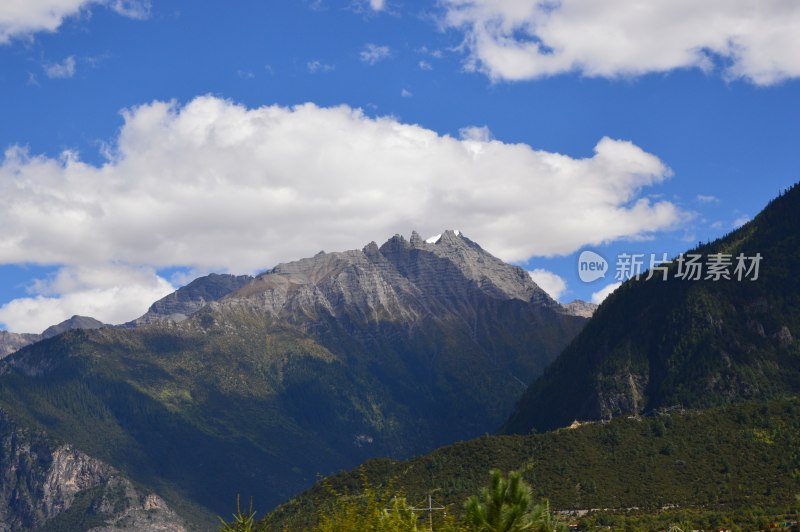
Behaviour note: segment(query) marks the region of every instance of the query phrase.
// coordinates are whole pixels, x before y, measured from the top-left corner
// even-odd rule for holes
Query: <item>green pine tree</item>
[[[520,532],[524,531],[541,532],[553,532],[566,530],[566,526],[552,518],[547,500],[540,504],[534,504],[530,487],[525,483],[520,472],[511,472],[506,479],[500,470],[495,469],[490,472],[491,476],[491,484],[481,489],[480,496],[471,496],[465,504],[466,514],[466,521],[471,530],[478,532]]]
[[[253,502],[251,497],[249,508],[246,512],[243,512],[240,505],[240,499],[237,495],[236,511],[233,515],[233,521],[228,523],[221,519],[221,525],[220,532],[266,532],[265,525],[257,523],[254,518],[256,513],[253,509]]]

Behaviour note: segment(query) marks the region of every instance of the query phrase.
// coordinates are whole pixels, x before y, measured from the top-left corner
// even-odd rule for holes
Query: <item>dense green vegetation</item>
[[[659,530],[675,532],[693,530],[733,530],[739,532],[748,532],[773,528],[795,531],[799,530],[797,505],[774,506],[768,507],[757,506],[715,509],[700,508],[682,509],[667,509],[655,511],[632,510],[628,511],[596,511],[574,521],[582,530],[595,530],[599,529],[649,532]]]
[[[523,479],[520,472],[512,472],[506,477],[500,470],[492,470],[490,484],[480,489],[480,494],[469,497],[463,505],[464,514],[463,519],[458,519],[444,507],[434,506],[429,498],[427,507],[416,508],[400,493],[391,493],[391,485],[381,489],[371,486],[362,469],[359,469],[363,489],[353,494],[340,494],[328,484],[324,484],[332,499],[326,510],[319,512],[317,522],[308,528],[308,532],[431,532],[435,530],[439,532],[561,532],[567,530],[563,519],[551,513],[548,501],[536,502],[531,489]],[[230,522],[223,521],[219,532],[266,532],[279,529],[267,521],[256,522],[252,504],[243,512],[238,498],[237,508]],[[283,527],[284,531],[299,530],[292,525]]]
[[[506,426],[507,433],[525,433],[569,425],[574,420],[592,420],[647,412],[666,407],[702,408],[740,400],[777,397],[800,392],[800,296],[800,186],[796,186],[771,202],[755,219],[722,239],[687,252],[701,254],[704,262],[711,253],[731,254],[734,265],[740,253],[747,257],[762,256],[758,279],[738,281],[731,266],[731,279],[693,281],[674,278],[678,264],[673,262],[667,282],[657,277],[626,282],[603,303],[588,324],[541,377],[529,387]]]
[[[324,438],[309,439],[300,424],[281,410],[281,403],[294,387],[294,379],[312,379],[315,372],[329,375],[328,386],[337,379],[349,387],[332,355],[310,341],[278,331],[270,337],[270,347],[286,355],[282,395],[274,392],[275,381],[264,379],[264,364],[275,363],[257,353],[265,341],[211,333],[204,337],[153,329],[146,331],[118,331],[74,332],[32,347],[17,356],[11,363],[37,365],[49,369],[43,376],[12,372],[1,377],[0,404],[21,425],[44,430],[58,441],[68,441],[80,449],[115,466],[135,480],[163,495],[183,515],[200,516],[206,524],[213,523],[213,514],[195,511],[197,505],[222,512],[221,496],[248,490],[263,505],[269,506],[285,498],[337,462],[355,464],[369,454],[347,445],[350,456],[333,456]],[[320,410],[328,426],[342,421],[333,410],[338,401]],[[341,417],[350,413],[342,406]],[[275,479],[265,485],[263,478]]]
[[[609,509],[582,517],[583,523],[630,523],[646,531],[653,522],[726,523],[749,529],[746,525],[795,508],[795,495],[800,492],[800,398],[789,398],[766,402],[748,402],[701,411],[673,411],[641,418],[623,418],[535,435],[489,436],[448,446],[427,455],[406,461],[370,460],[358,471],[335,475],[277,509],[264,520],[274,530],[301,530],[312,525],[336,503],[330,488],[339,493],[358,493],[363,483],[363,474],[376,486],[389,486],[414,502],[423,499],[431,492],[456,515],[463,515],[461,502],[484,483],[487,469],[522,470],[524,479],[534,488],[535,498],[549,498],[554,511]]]
[[[471,495],[464,506],[464,528],[478,532],[511,532],[534,531],[545,532],[566,531],[566,526],[551,515],[548,501],[534,505],[531,488],[524,481],[520,472],[514,471],[505,478],[499,470],[495,469],[490,472],[491,476],[491,485],[482,488],[479,495]]]

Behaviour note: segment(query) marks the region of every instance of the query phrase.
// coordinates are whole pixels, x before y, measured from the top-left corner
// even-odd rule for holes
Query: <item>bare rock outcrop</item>
[[[142,492],[110,465],[86,454],[68,444],[55,444],[43,433],[19,428],[4,412],[0,410],[0,532],[43,529],[56,524],[62,529],[109,531],[157,531],[180,532],[186,529],[183,521],[158,495]]]
[[[412,323],[425,316],[451,314],[472,322],[477,314],[474,305],[477,293],[498,300],[518,300],[560,312],[560,306],[532,281],[528,273],[521,268],[504,263],[461,234],[448,229],[434,241],[425,241],[414,231],[409,240],[398,234],[379,247],[373,241],[362,249],[333,253],[320,252],[314,257],[278,265],[214,304],[215,308],[231,308],[240,305],[251,306],[256,302],[263,311],[298,322],[323,312],[337,317],[345,313],[364,322],[386,321]]]
[[[599,305],[581,300],[573,300],[572,302],[561,305],[562,311],[566,314],[574,316],[578,316],[588,318],[592,317]]]
[[[0,359],[1,359],[15,352],[20,349],[41,339],[41,335],[36,334],[16,333],[5,331],[0,331]]]
[[[133,328],[165,321],[182,322],[209,303],[217,300],[237,290],[252,280],[252,276],[244,275],[238,276],[227,274],[213,274],[196,279],[192,282],[152,304],[146,313],[137,319],[122,325],[122,327]]]

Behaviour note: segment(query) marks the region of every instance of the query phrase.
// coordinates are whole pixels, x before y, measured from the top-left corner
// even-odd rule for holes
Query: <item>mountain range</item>
[[[502,262],[460,233],[449,230],[426,242],[416,233],[346,252],[326,253],[280,265],[255,276],[212,275],[200,278],[156,303],[140,318],[122,326],[94,328],[95,323],[75,319],[65,332],[25,346],[0,361],[0,409],[5,442],[0,464],[12,528],[26,528],[19,523],[94,522],[98,507],[115,510],[102,513],[103,525],[112,531],[120,515],[136,516],[146,501],[158,496],[159,524],[205,529],[214,514],[229,514],[237,494],[252,495],[260,509],[270,509],[313,484],[318,475],[349,468],[381,455],[397,459],[423,454],[410,462],[370,462],[366,466],[382,485],[399,476],[410,490],[435,489],[459,495],[474,487],[491,463],[522,470],[560,505],[747,505],[790,500],[798,478],[796,398],[800,392],[800,284],[795,273],[800,265],[800,187],[796,185],[775,199],[756,218],[722,238],[687,251],[659,271],[626,281],[597,308],[578,302],[561,306],[537,286],[523,269]],[[93,471],[104,471],[72,498],[54,495],[50,464],[65,452]],[[269,518],[278,523],[307,523],[320,486],[284,505]],[[685,276],[686,257],[728,263],[727,275]],[[426,487],[406,474],[421,468],[430,476]],[[738,258],[751,261],[743,277],[734,268]],[[56,513],[41,500],[61,500]],[[489,436],[454,444],[500,430],[510,436]],[[360,474],[341,476],[347,486]]]
[[[434,492],[440,503],[450,503],[448,512],[461,513],[463,500],[485,484],[490,467],[522,471],[539,496],[548,497],[556,509],[587,517],[575,520],[589,529],[667,529],[680,521],[694,529],[766,529],[796,519],[796,496],[800,491],[800,341],[800,185],[794,186],[769,203],[755,219],[720,239],[687,251],[648,279],[648,273],[625,282],[600,305],[589,322],[542,375],[532,381],[499,434],[447,446],[407,461],[372,460],[353,470],[325,479],[313,488],[287,502],[265,518],[271,529],[300,529],[316,522],[340,500],[359,500],[366,478],[370,485],[395,490],[382,495],[389,497],[398,493],[416,502]],[[702,263],[730,260],[728,279],[702,272],[698,279],[681,275],[690,256],[700,256]],[[739,255],[749,262],[740,280],[734,269]],[[760,257],[757,268],[750,269],[754,257]]]
[[[550,298],[521,268],[504,263],[461,234],[446,230],[436,241],[426,242],[415,232],[408,240],[398,234],[380,246],[372,242],[360,250],[330,253],[280,265],[255,277],[213,276],[201,278],[154,304],[145,316],[121,327],[79,328],[22,348],[0,362],[0,408],[16,427],[47,435],[57,446],[67,444],[119,472],[143,493],[155,492],[191,526],[207,526],[209,514],[226,514],[238,493],[253,495],[263,509],[272,507],[314,482],[318,475],[353,466],[372,456],[404,457],[494,430],[504,422],[528,382],[540,373],[587,322]],[[37,506],[32,496],[24,508]]]
[[[235,291],[251,280],[251,276],[244,275],[240,276],[213,273],[193,281],[151,305],[147,312],[137,319],[117,326],[125,328],[134,328],[157,322],[170,320],[178,322],[182,321],[205,305]],[[90,317],[76,315],[64,321],[49,327],[40,334],[32,333],[16,333],[0,330],[0,359],[26,346],[73,329],[95,329],[112,326]]]

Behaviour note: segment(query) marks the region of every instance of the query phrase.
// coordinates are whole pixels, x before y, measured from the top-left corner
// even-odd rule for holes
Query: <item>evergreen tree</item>
[[[530,488],[523,480],[520,472],[511,472],[506,479],[499,470],[495,469],[490,472],[491,476],[491,484],[481,489],[481,496],[473,496],[468,499],[465,505],[467,515],[466,520],[471,530],[478,532],[520,532],[524,531],[551,532],[566,530],[564,525],[551,518],[549,503],[534,504]]]

